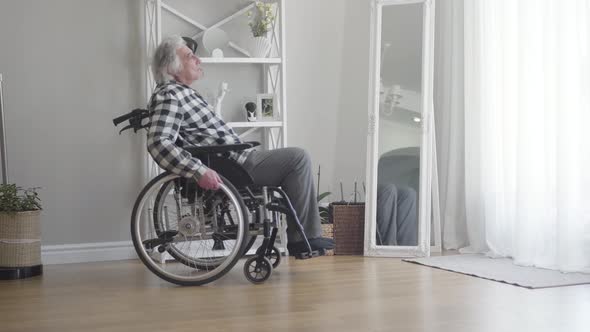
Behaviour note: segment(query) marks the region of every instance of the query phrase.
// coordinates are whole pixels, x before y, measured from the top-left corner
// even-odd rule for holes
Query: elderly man
[[[212,110],[204,99],[190,85],[203,76],[200,59],[195,55],[196,45],[190,39],[192,50],[181,37],[174,36],[164,39],[155,52],[152,63],[152,69],[157,85],[148,105],[149,110],[153,112],[147,136],[147,147],[149,152],[159,166],[183,177],[195,177],[199,186],[205,189],[217,190],[222,180],[215,171],[206,167],[199,159],[193,157],[180,146],[188,146],[234,144],[242,142],[236,133]],[[290,198],[313,250],[331,249],[335,246],[333,240],[321,237],[321,228],[313,177],[309,155],[301,148],[284,148],[267,151],[248,150],[230,153],[230,157],[245,168],[258,185],[281,186]],[[292,255],[307,250],[292,220],[288,221],[288,249]]]

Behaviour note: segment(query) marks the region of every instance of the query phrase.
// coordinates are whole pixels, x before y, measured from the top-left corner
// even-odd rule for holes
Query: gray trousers
[[[417,206],[416,191],[409,187],[400,186],[399,188],[392,184],[382,184],[378,184],[377,195],[377,244],[387,245],[413,246],[417,245],[417,233],[418,229],[417,216]]]
[[[294,208],[308,238],[320,237],[322,232],[312,169],[311,161],[308,153],[300,148],[290,147],[280,149],[261,151],[252,151],[249,155],[243,166],[252,177],[256,185],[280,186],[287,194]],[[287,222],[288,227],[287,232],[288,242],[297,242],[303,240],[299,234],[295,225],[295,221],[288,217]]]

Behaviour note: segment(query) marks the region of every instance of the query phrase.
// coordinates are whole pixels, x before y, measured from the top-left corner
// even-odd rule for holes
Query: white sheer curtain
[[[445,248],[462,248],[460,252],[484,252],[494,256],[513,257],[516,264],[561,270],[590,272],[590,0],[437,0],[437,25],[435,103],[444,243]]]
[[[570,271],[590,271],[590,0],[467,0],[465,4],[465,195],[467,230],[471,251],[488,251],[494,255],[513,257],[516,264]]]
[[[441,223],[443,232],[443,248],[448,249],[456,249],[465,247],[468,243],[465,215],[465,175],[464,140],[465,135],[464,122],[464,59],[463,0],[437,0],[436,4],[434,97],[437,153]]]

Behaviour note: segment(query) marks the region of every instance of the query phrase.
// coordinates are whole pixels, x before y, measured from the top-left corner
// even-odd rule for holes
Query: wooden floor
[[[494,331],[590,331],[590,285],[532,290],[403,262],[398,259],[332,256],[303,261],[285,260],[265,285],[253,285],[242,276],[242,261],[227,275],[217,282],[201,287],[178,287],[158,279],[137,261],[127,261],[45,266],[44,276],[18,281],[0,281],[0,331],[303,331]]]

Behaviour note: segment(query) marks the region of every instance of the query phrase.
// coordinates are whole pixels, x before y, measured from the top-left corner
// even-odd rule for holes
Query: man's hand
[[[201,188],[209,190],[218,190],[222,181],[218,174],[214,170],[210,169],[208,169],[198,181],[197,183]]]

